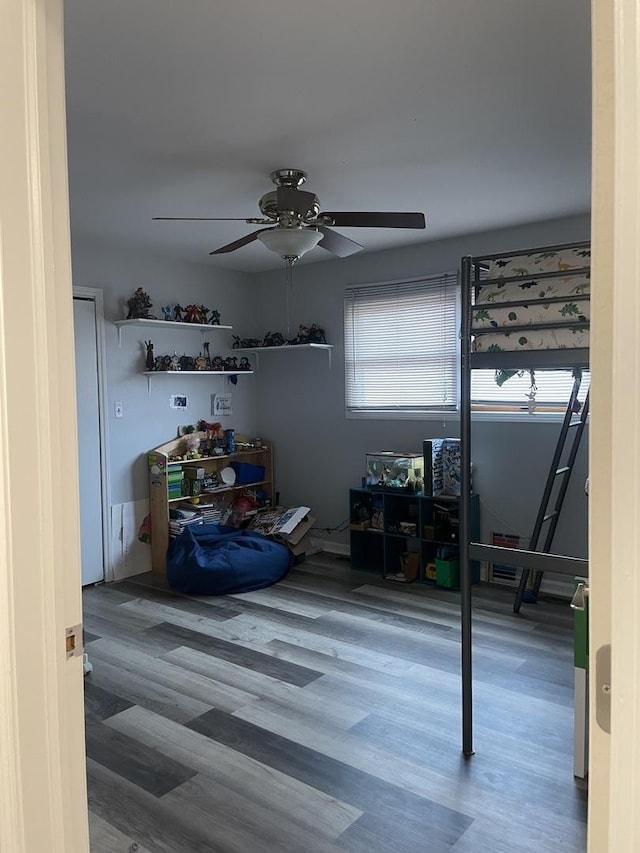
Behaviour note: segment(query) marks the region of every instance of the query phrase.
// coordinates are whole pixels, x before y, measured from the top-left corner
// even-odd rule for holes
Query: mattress
[[[529,332],[518,331],[511,333],[507,332],[483,335],[477,335],[473,343],[473,351],[478,352],[487,352],[564,349],[589,348],[589,330],[585,327],[577,329],[567,329],[567,328],[536,330]]]
[[[588,272],[577,272],[590,265],[590,252],[588,248],[573,248],[566,250],[551,250],[491,261],[488,271],[489,283],[480,288],[472,313],[473,329],[504,329],[504,333],[500,332],[475,336],[474,350],[478,352],[588,347],[590,277]],[[537,326],[541,324],[549,328],[508,332],[509,327]],[[538,278],[539,273],[565,273],[551,278]],[[501,307],[501,303],[520,302],[526,300],[526,304]],[[565,323],[576,323],[570,328],[553,328]],[[516,277],[522,280],[501,282],[502,278]]]

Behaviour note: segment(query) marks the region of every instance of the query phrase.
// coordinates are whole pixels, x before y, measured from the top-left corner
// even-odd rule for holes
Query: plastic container
[[[236,472],[236,485],[240,485],[264,481],[265,477],[265,467],[245,462],[231,461],[230,466]]]
[[[436,576],[436,584],[440,586],[451,588],[458,588],[460,584],[459,560],[446,560],[435,558]]]

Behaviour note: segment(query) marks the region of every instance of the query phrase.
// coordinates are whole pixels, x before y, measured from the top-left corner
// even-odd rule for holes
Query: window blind
[[[515,375],[509,378],[500,386],[496,383],[494,370],[473,370],[471,377],[471,397],[473,406],[492,405],[527,408],[532,379],[529,371],[525,371],[520,375]],[[569,399],[573,385],[572,370],[534,370],[535,384],[537,389],[535,399],[538,406],[565,407]],[[582,381],[578,398],[583,403],[590,385],[590,373],[585,369],[582,374]],[[532,360],[535,360],[535,353],[532,353]]]
[[[345,291],[344,317],[346,409],[350,412],[456,410],[458,398],[457,273],[447,273],[413,280],[351,287]]]

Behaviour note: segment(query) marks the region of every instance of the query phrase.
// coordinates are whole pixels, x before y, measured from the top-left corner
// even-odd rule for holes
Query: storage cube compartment
[[[363,490],[351,493],[349,513],[350,530],[363,530],[370,529],[378,531],[382,531],[384,526],[383,500],[382,495]]]
[[[384,528],[387,533],[405,536],[417,537],[419,529],[419,504],[417,499],[387,495],[385,503],[385,523]]]
[[[366,454],[366,487],[412,492],[420,488],[424,478],[424,463],[423,456],[417,453],[388,451],[379,452]]]
[[[385,539],[385,579],[400,582],[411,582],[419,579],[420,563],[419,543],[394,537]]]
[[[351,536],[351,564],[354,569],[365,571],[373,572],[380,576],[384,566],[384,544],[382,535],[367,531],[352,531]]]

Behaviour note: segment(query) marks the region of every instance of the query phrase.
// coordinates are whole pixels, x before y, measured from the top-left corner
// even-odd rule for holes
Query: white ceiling
[[[259,227],[239,222],[152,223],[152,216],[258,216],[257,198],[273,187],[268,174],[275,168],[296,167],[310,174],[306,188],[317,193],[325,210],[413,210],[426,212],[428,230],[336,229],[373,250],[587,211],[590,197],[590,45],[589,0],[241,0],[65,0],[68,128],[72,229],[74,237],[94,237],[216,266],[248,271],[276,268],[283,262],[258,241],[231,254],[210,258],[208,252]],[[334,258],[317,247],[299,263]]]

